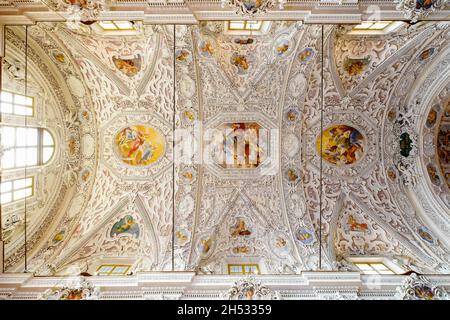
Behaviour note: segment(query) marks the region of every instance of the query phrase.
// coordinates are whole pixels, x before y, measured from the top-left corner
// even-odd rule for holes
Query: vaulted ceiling
[[[450,269],[450,218],[448,136],[449,128],[450,48],[448,23],[402,24],[392,32],[379,35],[352,34],[350,25],[319,25],[274,21],[262,32],[245,35],[228,32],[224,22],[204,22],[199,25],[137,25],[135,33],[128,35],[97,33],[91,24],[73,30],[63,23],[47,22],[27,27],[28,43],[27,60],[31,80],[26,85],[51,97],[55,116],[44,116],[43,124],[57,129],[60,157],[45,170],[53,170],[55,185],[48,184],[45,216],[34,214],[30,207],[27,252],[27,267],[41,275],[92,272],[98,264],[118,261],[133,264],[133,271],[174,271],[195,270],[202,273],[226,273],[223,266],[231,262],[257,262],[270,274],[297,273],[303,270],[350,270],[349,257],[374,256],[389,257],[402,267],[425,273],[448,273]],[[4,76],[12,63],[18,71],[24,68],[25,27],[7,27]],[[19,271],[23,268],[24,248],[20,231],[17,238],[11,237],[6,246],[6,271]]]

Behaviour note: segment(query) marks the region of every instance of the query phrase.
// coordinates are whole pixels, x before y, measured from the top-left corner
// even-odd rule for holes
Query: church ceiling
[[[42,275],[80,271],[89,272],[98,264],[119,261],[133,264],[133,271],[196,271],[202,273],[225,273],[226,263],[258,263],[270,274],[297,273],[303,270],[332,270],[348,268],[344,258],[359,256],[386,256],[403,262],[416,271],[446,273],[450,271],[450,223],[448,137],[450,122],[448,115],[450,72],[448,23],[423,23],[408,27],[402,26],[394,32],[381,36],[350,35],[348,26],[320,25],[272,21],[266,32],[256,35],[230,34],[221,22],[205,22],[198,25],[139,25],[135,34],[127,36],[94,34],[89,26],[74,30],[61,23],[42,23],[28,27],[30,63],[58,99],[52,122],[59,122],[62,167],[60,188],[67,193],[45,218],[54,221],[31,235],[37,239],[28,245],[30,268]],[[20,28],[7,28],[7,48],[21,48],[25,36]],[[6,266],[9,271],[19,270],[23,247],[9,250]]]

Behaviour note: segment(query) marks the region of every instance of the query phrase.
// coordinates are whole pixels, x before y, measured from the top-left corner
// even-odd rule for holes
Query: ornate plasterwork
[[[424,276],[413,273],[405,279],[402,285],[397,288],[396,298],[403,300],[448,300],[449,298],[447,292],[442,288],[433,284],[431,281]]]
[[[286,0],[264,0],[260,1],[250,0],[221,0],[222,9],[226,6],[232,7],[236,7],[236,13],[242,15],[251,15],[249,16],[265,14],[267,10],[273,8],[278,2],[279,9],[283,9],[286,2]]]
[[[49,289],[43,293],[37,298],[40,300],[98,300],[100,292],[98,287],[93,286],[92,283],[83,277],[80,277],[69,281],[69,283],[59,288]]]
[[[71,202],[72,195],[76,190],[88,194],[93,181],[88,178],[90,174],[84,174],[82,179],[79,173],[82,166],[92,170],[95,166],[95,154],[85,151],[92,147],[82,137],[87,134],[95,136],[95,130],[90,131],[93,127],[94,118],[85,117],[85,126],[81,128],[78,111],[80,109],[88,110],[90,106],[89,94],[79,95],[80,91],[85,93],[84,84],[80,83],[79,92],[69,85],[65,86],[64,82],[70,83],[69,79],[78,79],[77,69],[70,57],[66,52],[53,42],[52,37],[46,38],[45,33],[39,26],[28,27],[28,61],[33,77],[53,89],[51,91],[43,90],[37,93],[36,81],[30,81],[30,94],[36,94],[37,98],[50,105],[53,104],[52,99],[58,102],[58,109],[52,112],[50,106],[43,113],[40,106],[36,111],[41,113],[37,118],[37,122],[33,120],[28,123],[30,125],[43,126],[56,129],[50,130],[57,136],[57,157],[61,156],[61,160],[55,160],[38,172],[38,197],[48,197],[44,206],[30,205],[26,210],[30,210],[29,217],[43,209],[46,214],[39,217],[39,226],[29,225],[27,246],[28,266],[29,270],[36,270],[45,258],[39,257],[43,254],[49,255],[52,250],[48,244],[52,242],[51,238],[58,232],[54,229],[59,221],[63,221],[66,226],[72,225],[76,219],[69,218],[61,212],[61,207]],[[6,268],[23,268],[23,258],[24,252],[23,241],[19,241],[21,247],[9,246],[14,252],[5,262]],[[20,27],[9,32],[9,46],[24,49],[23,31]],[[57,46],[58,53],[65,57],[64,63],[54,65],[54,52]],[[82,197],[76,205],[80,209],[86,198]],[[45,188],[51,188],[53,177],[60,185],[54,185],[52,191]],[[62,176],[57,175],[57,170],[63,170]],[[70,74],[65,73],[70,68]],[[58,117],[58,113],[65,114]]]
[[[67,115],[67,122],[81,127],[80,133],[73,133],[74,150],[90,161],[82,162],[72,181],[79,181],[81,187],[67,204],[64,219],[50,233],[44,250],[35,257],[36,265],[43,265],[40,274],[69,273],[74,265],[89,272],[104,259],[128,258],[135,266],[133,271],[146,270],[194,270],[200,273],[224,274],[229,263],[259,263],[263,272],[274,274],[299,273],[303,270],[316,270],[319,265],[319,245],[322,245],[322,269],[344,268],[343,259],[357,254],[392,256],[406,266],[417,265],[416,271],[445,272],[448,254],[443,245],[442,236],[432,228],[429,221],[421,218],[408,190],[413,184],[405,183],[397,165],[401,150],[399,140],[404,128],[419,149],[422,143],[416,129],[420,112],[409,112],[411,108],[421,108],[403,97],[415,81],[411,74],[420,75],[428,68],[416,48],[442,47],[447,39],[443,30],[428,26],[413,27],[407,38],[401,35],[387,39],[386,52],[377,45],[376,40],[331,44],[336,40],[333,26],[324,26],[324,128],[320,127],[321,49],[321,26],[274,22],[266,34],[252,36],[252,44],[242,37],[223,33],[223,23],[209,22],[198,26],[145,26],[141,32],[125,42],[121,37],[97,36],[83,30],[72,31],[61,25],[44,25],[40,45],[48,50],[50,59],[61,58],[55,50],[72,52],[80,70],[71,72],[64,61],[56,65],[63,70],[70,94],[79,99],[90,94],[95,109],[83,104]],[[229,122],[247,122],[279,132],[273,142],[282,144],[271,175],[257,176],[237,169],[202,163],[204,138],[196,128],[213,129]],[[171,167],[171,156],[139,169],[127,167],[114,153],[113,140],[117,132],[131,124],[150,124],[164,134],[170,153],[173,126],[182,132],[181,137],[175,132],[175,149],[183,143],[192,146],[189,152],[175,153],[175,168]],[[320,158],[315,145],[321,130],[337,124],[346,124],[357,129],[364,138],[364,155],[352,164],[339,166],[323,162],[324,174],[320,182]],[[331,62],[342,53],[352,59],[350,44],[376,49],[365,72],[358,80],[343,75],[345,61]],[[143,57],[138,72],[130,77],[115,65],[117,59],[138,59],[134,54],[125,53],[128,48]],[[136,223],[140,228],[127,233],[110,232],[115,225],[124,221]],[[346,295],[334,288],[313,295],[338,298]],[[442,213],[425,201],[420,201],[431,218]],[[248,72],[242,59],[232,60],[235,52],[251,58]],[[412,167],[416,171],[421,152],[411,152]],[[418,199],[431,193],[417,187]],[[426,61],[434,61],[440,57],[437,49]],[[85,189],[92,180],[94,184],[92,191]],[[208,40],[214,50],[209,55]],[[351,289],[347,296],[356,297]],[[175,96],[172,78],[175,74]]]
[[[440,10],[444,8],[448,4],[448,0],[432,0],[428,1],[422,0],[393,0],[397,4],[396,8],[404,13],[404,17],[411,20],[412,23],[415,23],[427,17],[432,13]]]
[[[226,300],[281,300],[281,296],[279,292],[271,290],[268,286],[264,285],[259,281],[252,277],[244,278],[236,281],[235,285],[228,289],[226,293],[223,293],[221,297]]]
[[[45,3],[53,10],[58,11],[66,11],[69,16],[67,22],[75,24],[71,27],[74,27],[82,21],[94,21],[98,19],[101,12],[106,9],[106,0],[55,0],[51,0]]]

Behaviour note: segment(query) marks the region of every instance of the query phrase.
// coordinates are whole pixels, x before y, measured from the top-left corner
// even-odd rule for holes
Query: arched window
[[[8,174],[11,178],[2,179],[0,186],[0,204],[3,205],[12,203],[19,200],[31,197],[35,194],[35,181],[37,177],[36,172],[25,172],[25,176],[21,176],[15,169],[40,166],[49,162],[54,154],[55,144],[52,134],[47,130],[43,128],[28,126],[21,126],[17,125],[17,119],[24,117],[29,117],[31,118],[35,116],[35,98],[8,91],[1,90],[0,93],[0,113],[5,114],[12,115],[14,119],[8,117],[2,120],[0,128],[0,167],[3,172],[16,172],[12,175]]]
[[[1,167],[3,170],[19,168],[42,165],[48,162],[51,158],[54,152],[54,140],[51,134],[46,129],[29,127],[7,126],[2,126],[1,131],[1,142],[2,152]]]

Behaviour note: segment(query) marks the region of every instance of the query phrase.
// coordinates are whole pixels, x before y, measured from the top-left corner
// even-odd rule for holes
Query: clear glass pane
[[[2,113],[13,113],[13,107],[11,103],[3,102],[1,102],[1,106],[0,108],[2,109],[0,109]]]
[[[393,274],[395,273],[390,270],[380,270],[379,273],[382,274]]]
[[[25,179],[26,180],[25,183],[26,186],[32,186],[33,182],[33,178],[30,177]]]
[[[36,128],[28,128],[27,131],[27,146],[37,146],[38,136],[38,129]]]
[[[29,106],[33,106],[33,99],[29,97],[26,97],[26,105]]]
[[[46,146],[52,146],[54,145],[54,141],[52,136],[51,135],[48,131],[44,129],[43,132],[43,145]]]
[[[14,191],[13,200],[17,200],[25,198],[27,194],[26,189],[22,189],[20,190]]]
[[[354,27],[354,29],[362,30],[367,29],[369,29],[373,24],[373,22],[365,22],[363,23],[362,23]]]
[[[33,114],[33,108],[27,107],[26,108],[25,115],[30,116],[34,115]]]
[[[28,197],[32,196],[33,192],[33,189],[30,187],[25,189],[26,195],[26,197]]]
[[[3,204],[7,203],[12,201],[12,195],[10,192],[8,193],[1,194],[0,199],[0,203]]]
[[[16,151],[16,159],[15,163],[16,167],[22,167],[26,166],[26,148],[17,148]]]
[[[0,95],[0,97],[1,101],[8,102],[13,102],[13,97],[12,93],[4,91],[2,91]]]
[[[128,267],[126,266],[118,266],[113,270],[113,274],[123,274],[127,271]]]
[[[113,268],[113,266],[102,266],[98,269],[98,273],[109,273]]]
[[[27,128],[20,127],[16,129],[16,146],[26,146],[27,140]]]
[[[230,266],[230,273],[241,273],[242,271],[242,267],[240,266]]]
[[[103,21],[99,22],[99,25],[105,30],[116,30],[117,28],[113,22],[111,21]]]
[[[262,21],[248,21],[247,24],[247,29],[250,30],[259,30],[261,27]]]
[[[362,264],[356,263],[355,265],[361,270],[372,270],[372,268],[367,264]]]
[[[45,163],[49,161],[53,154],[53,147],[44,147],[43,150],[43,156],[42,160],[44,164]]]
[[[389,270],[384,264],[380,263],[374,263],[370,265],[372,266],[372,267],[377,270]]]
[[[21,95],[16,95],[18,94],[14,95],[14,104],[26,105],[26,97]]]
[[[15,151],[16,150],[12,149],[4,152],[2,159],[2,168],[4,169],[13,168],[15,164]]]
[[[240,30],[244,29],[244,25],[246,23],[243,21],[231,21],[230,24],[230,29],[236,29]]]
[[[365,270],[364,269],[363,274],[369,274],[367,275],[373,274],[371,275],[375,274],[379,274],[377,271],[373,270],[369,271],[371,270]]]
[[[12,186],[12,182],[10,181],[5,181],[7,182],[2,182],[0,187],[1,193],[3,193],[11,190]]]
[[[2,127],[1,130],[2,134],[1,139],[1,145],[5,147],[14,146],[15,142],[15,128],[13,127]]]
[[[28,107],[15,105],[14,112],[17,115],[29,115],[29,109]]]
[[[134,29],[134,28],[132,23],[128,21],[116,21],[114,22],[119,29],[124,30],[129,30]]]
[[[26,186],[26,181],[27,179],[23,178],[25,179],[19,179],[14,181],[14,188],[15,190],[25,188]]]
[[[38,161],[38,159],[37,148],[35,147],[31,148],[27,148],[27,154],[26,159],[28,167],[29,166],[37,165]]]
[[[382,30],[386,28],[391,22],[376,22],[378,23],[374,23],[370,28],[370,29],[375,30]]]

